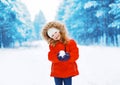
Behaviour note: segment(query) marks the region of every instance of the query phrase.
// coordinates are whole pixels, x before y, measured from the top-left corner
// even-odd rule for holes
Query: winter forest
[[[46,16],[54,12],[53,20],[58,20],[65,24],[69,35],[77,42],[79,50],[79,59],[75,62],[77,62],[80,75],[73,77],[73,85],[120,85],[120,0],[6,0],[0,0],[0,85],[55,85],[53,77],[50,77],[51,66],[51,62],[48,61],[48,55],[49,47],[47,43],[43,39],[41,35],[41,31],[43,27],[47,22],[51,20]],[[42,8],[46,8],[43,10],[38,8],[36,13],[34,10],[38,5],[46,5]],[[52,8],[55,8],[56,7],[55,12]],[[29,3],[26,5],[26,1]],[[28,8],[30,4],[31,8]],[[34,19],[32,15],[32,14],[34,14]],[[52,5],[56,5],[54,6],[52,7]],[[44,12],[47,11],[47,13]]]
[[[59,6],[57,13],[55,17],[55,20],[58,20],[65,23],[70,36],[76,40],[79,45],[92,45],[112,46],[119,47],[120,45],[120,0],[63,0],[61,4]],[[32,22],[31,17],[31,16],[25,4],[23,3],[19,0],[0,0],[0,48],[13,48],[19,46],[24,46],[28,43],[34,41],[43,39],[41,37],[41,30],[44,25],[47,21],[42,11],[40,10],[38,14],[36,14],[35,18]]]

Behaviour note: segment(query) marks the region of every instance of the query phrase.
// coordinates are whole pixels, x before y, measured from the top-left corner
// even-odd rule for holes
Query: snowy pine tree
[[[17,41],[18,42],[21,44],[21,43],[30,39],[33,37],[32,31],[33,29],[33,25],[30,19],[30,15],[28,11],[27,10],[26,6],[18,0],[1,0],[0,3],[0,12],[1,10],[0,15],[0,45],[1,49],[3,47],[13,47]]]
[[[114,20],[113,20],[111,24],[110,22],[109,28],[113,28],[111,29],[114,30],[114,41],[115,43],[114,44],[118,46],[120,46],[120,0],[115,0],[115,2],[110,4],[109,6],[111,7],[111,10],[108,12],[114,16]]]
[[[109,24],[113,22],[114,16],[108,12],[112,9],[108,6],[115,1],[111,0],[105,1],[93,0],[80,0],[82,1],[76,0],[70,0],[68,1],[64,0],[62,4],[60,5],[59,10],[57,15],[56,20],[59,20],[65,23],[71,36],[76,39],[79,44],[89,45],[94,44],[101,45],[107,45],[109,46],[114,45],[114,46],[116,45],[118,41],[116,36],[114,35],[119,35],[115,33],[118,31],[112,28],[114,27],[110,27]]]
[[[42,33],[40,33],[43,26],[46,22],[45,16],[44,15],[42,11],[41,11],[35,16],[34,23],[34,27],[36,38],[37,40],[41,39],[41,38],[40,34]]]

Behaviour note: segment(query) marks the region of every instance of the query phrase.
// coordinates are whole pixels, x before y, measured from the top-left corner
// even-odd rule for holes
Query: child
[[[64,25],[62,23],[55,21],[54,21],[47,23],[44,27],[42,33],[44,39],[48,42],[50,51],[48,53],[48,58],[52,63],[51,70],[51,74],[50,76],[54,77],[55,83],[55,85],[72,85],[72,77],[77,75],[79,74],[77,65],[76,62],[77,58],[78,60],[79,54],[79,50],[76,43],[73,39],[70,39],[67,35],[66,29]]]

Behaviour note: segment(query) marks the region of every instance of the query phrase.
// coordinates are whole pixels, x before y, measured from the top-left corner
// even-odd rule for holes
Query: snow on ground
[[[44,41],[37,43],[40,45],[35,45],[35,47],[27,48],[6,49],[0,49],[0,85],[54,85],[54,81],[52,77],[49,76],[50,72],[51,61],[50,63],[47,58],[48,46]],[[73,77],[73,85],[120,85],[120,48],[99,47],[89,46],[91,47],[83,46],[79,46],[80,52],[80,57],[77,61],[79,70],[80,71],[80,75]]]

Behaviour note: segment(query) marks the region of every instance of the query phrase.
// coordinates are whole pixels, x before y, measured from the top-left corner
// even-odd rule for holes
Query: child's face
[[[60,32],[54,32],[51,37],[53,40],[60,40],[61,36]]]

